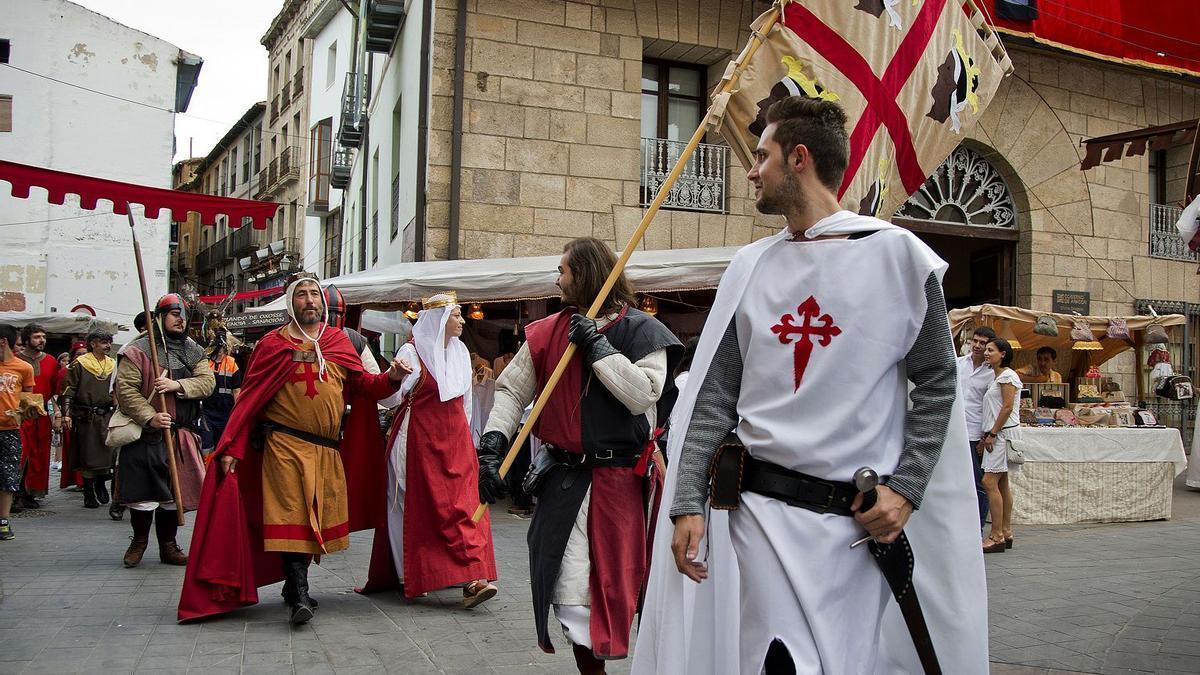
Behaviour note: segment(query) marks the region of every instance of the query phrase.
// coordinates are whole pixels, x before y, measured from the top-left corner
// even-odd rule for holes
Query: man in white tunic
[[[734,595],[718,587],[715,601],[664,579],[658,545],[634,665],[635,672],[712,672],[731,636],[736,636],[739,673],[836,673],[919,672],[914,645],[894,640],[888,624],[897,619],[887,583],[867,548],[849,546],[869,533],[880,545],[895,542],[908,523],[917,566],[916,583],[945,672],[987,672],[986,613],[982,569],[972,511],[963,420],[955,405],[955,361],[940,283],[946,265],[911,233],[882,221],[840,210],[836,196],[849,155],[844,113],[836,103],[791,96],[771,107],[749,178],[755,187],[760,212],[785,215],[789,229],[740,251],[723,280],[675,419],[671,458],[680,457],[667,486],[675,568],[697,583],[709,577],[706,555],[723,542],[714,519],[712,541],[705,542],[709,462],[731,431],[746,448],[737,508],[729,513],[727,530],[737,562],[733,571],[725,558],[721,575],[739,579]],[[872,508],[861,510],[862,497],[850,482],[857,469],[866,465],[885,477]],[[955,578],[943,579],[920,573],[927,560],[935,567],[949,562]],[[715,628],[710,617],[687,616],[691,606],[716,611]],[[949,438],[964,447],[943,453]]]

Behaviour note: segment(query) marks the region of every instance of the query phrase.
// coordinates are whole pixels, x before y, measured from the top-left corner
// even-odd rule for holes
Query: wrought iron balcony
[[[280,112],[280,98],[278,94],[272,98],[270,106],[270,122],[273,123],[277,120]]]
[[[239,257],[244,256],[257,248],[259,244],[259,238],[257,233],[250,224],[244,224],[232,232],[227,238],[229,241],[229,255],[233,257]]]
[[[357,147],[361,144],[366,118],[366,92],[368,84],[366,74],[348,73],[345,82],[342,99],[341,117],[339,129],[339,144],[348,147]]]
[[[281,115],[285,111],[292,100],[292,84],[290,80],[283,85],[280,101],[280,111]]]
[[[350,182],[353,163],[353,149],[343,147],[339,147],[334,150],[331,167],[330,184],[332,188],[343,190],[347,188]]]
[[[663,204],[662,208],[720,213],[726,213],[726,178],[728,163],[728,146],[701,143],[687,161],[683,170]],[[667,176],[675,166],[686,143],[654,138],[643,138],[641,142],[642,152],[642,206],[650,205]]]
[[[270,193],[272,186],[270,181],[269,166],[264,167],[257,173],[256,186],[254,193],[256,199],[260,199]]]
[[[1189,250],[1188,245],[1177,232],[1176,224],[1182,214],[1182,208],[1161,204],[1151,204],[1149,210],[1149,248],[1151,257],[1183,261],[1198,262],[1200,257],[1196,252]]]
[[[292,93],[295,98],[299,98],[303,94],[304,88],[304,68],[300,67],[296,72],[293,79]]]
[[[292,146],[284,148],[280,155],[279,172],[278,180],[282,182],[287,182],[299,178],[300,174],[301,150],[299,146]]]
[[[366,16],[366,35],[365,48],[367,52],[390,53],[394,45],[405,18],[404,0],[369,0]]]
[[[196,267],[197,273],[201,274],[210,271],[219,267],[224,263],[228,256],[227,238],[223,238],[212,245],[203,250],[197,257]]]

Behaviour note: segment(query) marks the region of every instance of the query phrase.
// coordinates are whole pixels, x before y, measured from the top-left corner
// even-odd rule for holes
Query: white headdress
[[[294,293],[299,285],[305,283],[315,283],[320,288],[319,280],[314,276],[308,275],[294,279],[287,287],[285,296],[286,302],[286,310],[291,319],[291,323],[297,328],[302,340],[312,342],[315,348],[318,366],[318,376],[321,381],[325,381],[326,371],[326,362],[321,351],[319,342],[328,324],[328,309],[322,291],[322,307],[323,315],[321,328],[316,338],[310,337],[300,324],[296,316],[293,301]]]
[[[454,309],[458,308],[456,294],[452,291],[437,294],[425,300],[412,331],[416,350],[428,373],[434,378],[439,390],[440,400],[444,402],[463,396],[472,386],[472,372],[469,351],[457,336],[446,340],[447,324]]]

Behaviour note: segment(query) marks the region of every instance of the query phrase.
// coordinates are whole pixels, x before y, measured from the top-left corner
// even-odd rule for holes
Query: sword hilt
[[[876,471],[868,467],[862,467],[856,471],[853,478],[853,482],[856,488],[862,493],[863,497],[859,512],[863,512],[868,511],[873,508],[877,500],[877,493],[876,489],[879,483],[879,476]]]

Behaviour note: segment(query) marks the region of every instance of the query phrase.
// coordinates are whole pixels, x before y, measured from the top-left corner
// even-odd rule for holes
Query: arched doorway
[[[896,213],[892,221],[914,232],[950,264],[943,285],[948,307],[955,308],[985,303],[1012,305],[1016,303],[1016,258],[1019,235],[1017,207],[1012,192],[1000,171],[979,152],[961,144]]]

